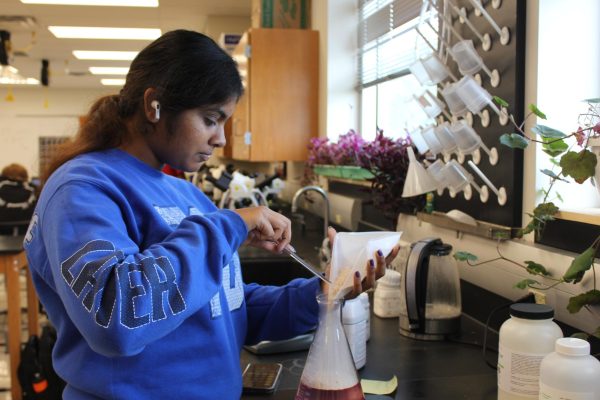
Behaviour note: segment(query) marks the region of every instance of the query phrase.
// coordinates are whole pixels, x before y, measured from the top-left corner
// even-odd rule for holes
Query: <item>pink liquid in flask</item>
[[[363,394],[362,389],[359,383],[351,387],[343,389],[319,389],[308,386],[301,382],[296,395],[295,400],[364,400],[365,398]]]

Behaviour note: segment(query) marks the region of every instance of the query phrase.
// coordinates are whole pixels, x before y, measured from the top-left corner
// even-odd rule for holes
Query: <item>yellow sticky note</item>
[[[365,379],[361,379],[361,384],[363,393],[368,394],[372,394],[383,395],[392,393],[396,389],[398,384],[395,374],[390,380],[386,381],[371,380]]]

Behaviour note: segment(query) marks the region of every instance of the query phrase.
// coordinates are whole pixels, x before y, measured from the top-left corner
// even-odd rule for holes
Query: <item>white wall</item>
[[[89,107],[96,98],[109,93],[115,89],[99,90],[57,89],[37,87],[15,87],[11,90],[15,100],[11,102],[5,101],[9,88],[1,84],[0,89],[0,166],[15,162],[24,165],[29,171],[31,176],[38,176],[38,137],[43,136],[70,136],[75,134],[79,123],[78,117],[85,114]]]
[[[338,136],[345,133],[350,129],[358,129],[358,110],[359,98],[356,90],[357,78],[357,54],[358,38],[357,34],[358,8],[357,1],[339,0],[330,0],[322,2],[326,4],[326,18],[323,25],[315,28],[320,30],[322,38],[321,60],[322,70],[321,93],[326,89],[326,97],[321,99],[321,105],[322,109],[319,136],[323,137],[328,136],[335,141]]]

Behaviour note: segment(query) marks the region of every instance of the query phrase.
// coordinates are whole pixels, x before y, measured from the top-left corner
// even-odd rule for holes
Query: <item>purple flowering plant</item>
[[[374,141],[365,141],[359,133],[353,129],[340,136],[337,142],[333,143],[326,138],[313,138],[309,145],[309,156],[306,166],[305,175],[306,181],[315,181],[313,169],[314,165],[358,166],[370,171],[375,176],[370,179],[371,185],[370,189],[373,205],[380,210],[390,219],[395,220],[399,212],[413,214],[422,209],[425,203],[424,196],[405,198],[401,197],[409,163],[407,149],[412,144],[408,138],[393,139],[385,136],[382,130],[378,130]]]

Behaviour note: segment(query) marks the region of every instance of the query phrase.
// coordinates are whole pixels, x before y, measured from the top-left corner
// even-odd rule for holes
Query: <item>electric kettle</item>
[[[399,330],[402,335],[423,340],[443,340],[446,336],[456,333],[460,330],[461,303],[460,282],[457,266],[451,255],[452,246],[444,243],[438,238],[427,238],[412,244],[411,250],[401,276],[401,299],[399,321]]]

